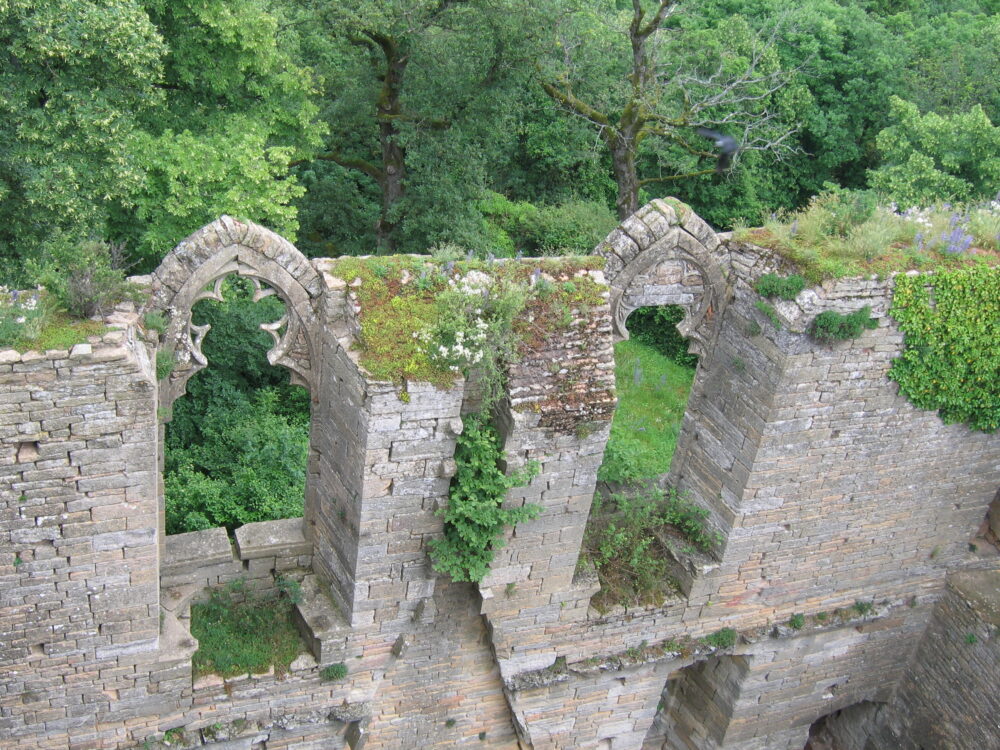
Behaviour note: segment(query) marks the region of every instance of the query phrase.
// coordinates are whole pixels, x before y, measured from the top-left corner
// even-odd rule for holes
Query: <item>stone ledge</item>
[[[165,542],[165,549],[160,571],[161,576],[173,576],[193,572],[202,567],[234,561],[233,552],[225,528],[218,527],[205,530],[167,536]]]
[[[246,560],[265,557],[288,557],[312,554],[312,544],[305,538],[302,518],[292,518],[272,521],[254,522],[241,527],[235,531],[238,554],[241,560]]]

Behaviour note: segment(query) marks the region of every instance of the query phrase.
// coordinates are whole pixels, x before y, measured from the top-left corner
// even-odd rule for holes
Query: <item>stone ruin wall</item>
[[[996,700],[941,676],[956,662],[980,675],[997,672],[997,631],[979,625],[980,644],[964,651],[940,647],[949,614],[986,620],[984,596],[968,611],[950,604],[964,576],[976,574],[996,590],[1000,563],[985,545],[973,554],[968,546],[1000,484],[1000,441],[914,409],[884,376],[903,339],[887,313],[892,281],[848,279],[824,284],[776,306],[783,325],[777,330],[754,308],[753,280],[783,265],[772,253],[717,235],[683,204],[657,200],[626,221],[597,249],[607,260],[608,300],[510,370],[510,403],[497,418],[512,468],[537,459],[542,471],[528,486],[510,491],[509,502],[542,504],[541,516],[510,531],[489,575],[478,587],[437,577],[427,560],[426,543],[443,529],[434,511],[446,501],[466,393],[461,381],[444,390],[427,385],[377,383],[366,377],[351,346],[358,324],[349,286],[325,260],[308,261],[276,234],[224,217],[181,243],[150,280],[153,306],[169,313],[170,325],[162,340],[138,327],[136,314],[117,312],[108,334],[64,352],[0,353],[0,742],[3,747],[90,748],[143,746],[180,727],[188,741],[230,748],[444,747],[802,749],[812,724],[826,715],[829,730],[865,738],[864,750],[878,750],[919,729],[931,695],[949,692],[988,718]],[[196,300],[219,294],[216,282],[233,272],[258,281],[260,295],[276,290],[288,311],[273,327],[272,363],[284,365],[312,394],[312,424],[304,519],[250,525],[238,530],[234,548],[220,529],[166,538],[162,534],[159,419],[205,360],[189,313]],[[613,406],[613,342],[631,309],[650,304],[683,304],[689,313],[680,327],[701,357],[669,480],[708,508],[725,541],[717,556],[680,556],[672,563],[684,591],[659,607],[598,612],[590,606],[597,579],[576,564]],[[189,606],[210,587],[243,576],[251,587],[272,587],[275,572],[301,580],[306,597],[296,616],[310,649],[282,679],[272,674],[192,681]],[[867,303],[880,325],[856,340],[822,347],[803,334],[820,310],[854,311]],[[725,626],[742,634],[733,648],[673,648],[671,641],[702,637]],[[170,348],[181,366],[158,384],[152,363],[157,348]],[[343,661],[350,672],[343,682],[321,681],[319,667]],[[955,729],[939,747],[989,747]],[[801,631],[782,626],[796,612],[809,616]],[[853,609],[856,600],[874,604],[868,613]]]

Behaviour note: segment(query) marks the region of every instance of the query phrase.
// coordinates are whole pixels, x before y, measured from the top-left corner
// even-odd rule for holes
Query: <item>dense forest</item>
[[[22,288],[42,282],[54,292],[68,269],[112,263],[136,273],[149,272],[179,240],[224,212],[259,222],[289,238],[310,257],[448,251],[482,257],[587,252],[622,218],[651,197],[677,195],[718,229],[757,223],[805,205],[817,194],[866,194],[903,207],[990,200],[1000,185],[1000,0],[350,0],[2,0],[0,15],[0,285]],[[198,320],[214,324],[216,341],[239,341],[240,350],[205,348],[215,366],[191,381],[190,397],[177,402],[169,436],[167,492],[176,498],[169,521],[173,531],[293,514],[300,503],[309,401],[268,367],[253,330],[281,310],[249,301],[234,282],[228,304],[202,303]],[[708,130],[735,139],[736,152],[722,160]]]
[[[119,244],[136,270],[149,270],[181,238],[224,212],[258,221],[287,236],[310,256],[425,251],[450,243],[494,255],[587,250],[616,220],[650,197],[676,194],[719,229],[801,205],[826,187],[875,188],[901,203],[992,197],[1000,185],[1000,2],[996,0],[669,0],[352,0],[9,0],[1,5],[0,255],[5,283],[27,282],[25,260],[45,261],[90,238]],[[730,170],[716,174],[714,145],[696,132],[702,126],[733,136],[742,145]]]

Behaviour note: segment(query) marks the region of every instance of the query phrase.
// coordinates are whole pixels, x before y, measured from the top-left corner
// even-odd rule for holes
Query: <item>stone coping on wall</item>
[[[239,558],[245,560],[267,557],[288,557],[312,554],[312,545],[305,537],[302,517],[249,523],[235,530],[236,547]]]
[[[161,576],[170,576],[193,572],[199,567],[210,566],[233,561],[233,551],[226,530],[221,527],[166,536],[164,550],[160,566]]]

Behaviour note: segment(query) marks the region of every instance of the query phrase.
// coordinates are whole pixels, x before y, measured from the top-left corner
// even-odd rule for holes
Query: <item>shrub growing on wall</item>
[[[480,581],[487,573],[496,548],[502,546],[504,528],[537,517],[542,507],[534,505],[506,509],[501,507],[508,489],[526,484],[538,470],[537,464],[507,477],[498,466],[504,454],[496,430],[479,415],[471,415],[464,420],[464,430],[457,440],[455,455],[457,471],[451,485],[448,504],[440,514],[445,522],[444,537],[430,543],[435,570],[449,574],[455,581]]]
[[[905,349],[893,364],[888,376],[899,383],[900,390],[916,406],[923,409],[936,409],[944,422],[966,422],[972,428],[988,432],[995,431],[1000,424],[1000,279],[1000,269],[978,265],[927,275],[897,277],[890,314],[898,321],[905,336]]]

